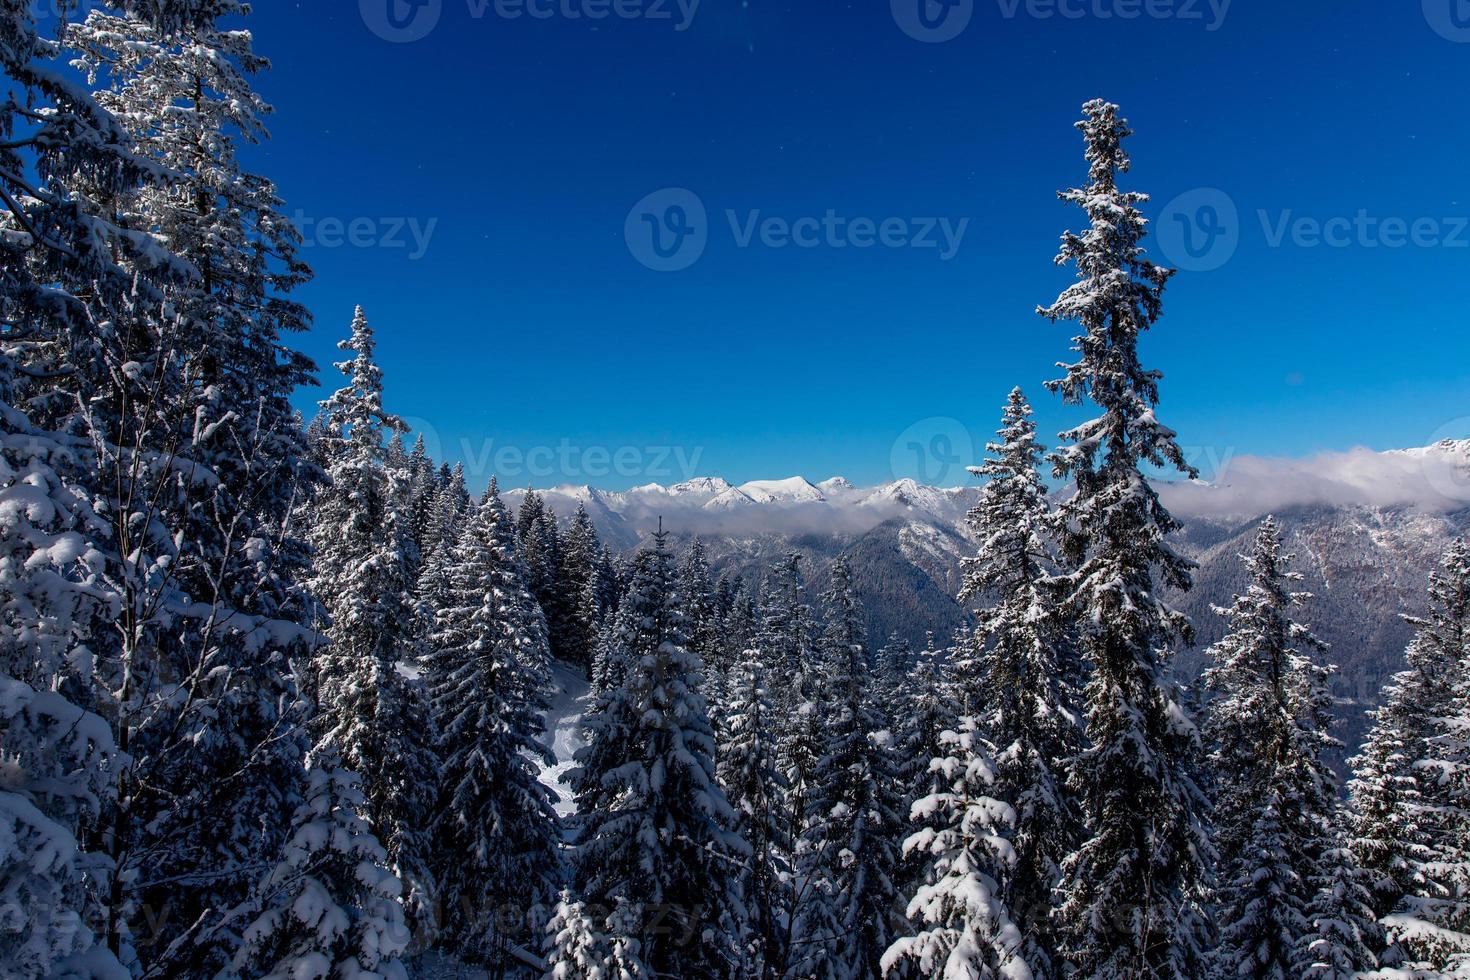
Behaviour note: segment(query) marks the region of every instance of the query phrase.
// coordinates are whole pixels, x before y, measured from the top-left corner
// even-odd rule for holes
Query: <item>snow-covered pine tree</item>
[[[413,540],[421,562],[426,561],[433,545],[428,540],[428,530],[434,515],[434,500],[437,489],[436,471],[432,460],[428,456],[424,435],[418,434],[408,458],[408,506]]]
[[[117,199],[136,195],[141,187],[161,185],[168,175],[134,150],[134,140],[119,120],[54,64],[63,50],[56,39],[39,34],[35,7],[21,0],[0,2],[0,67],[12,85],[0,107],[0,184],[5,206],[0,212],[0,299],[12,337],[25,342],[30,356],[41,360],[53,353],[45,348],[72,341],[95,325],[82,295],[84,283],[112,301],[141,283],[154,296],[163,283],[188,278],[188,265],[161,248],[153,237],[131,229],[116,215],[100,214],[83,206],[84,191]],[[158,19],[182,14],[181,4],[153,10]],[[48,371],[41,377],[57,381]]]
[[[560,581],[570,613],[567,637],[568,648],[562,653],[567,661],[589,671],[603,617],[597,579],[601,553],[601,542],[584,504],[580,504],[562,540]]]
[[[561,880],[560,830],[552,791],[538,780],[537,760],[549,765],[542,720],[551,683],[544,620],[522,579],[512,522],[493,483],[453,550],[424,665],[438,727],[442,793],[437,822],[437,859],[447,937],[459,950],[504,966],[511,945],[535,948],[545,922],[535,918],[535,909],[554,903]]]
[[[1389,947],[1384,962],[1438,972],[1460,963],[1470,970],[1470,843],[1470,691],[1470,547],[1463,539],[1453,542],[1430,577],[1427,616],[1405,618],[1417,631],[1405,654],[1409,665],[1385,686],[1382,706],[1373,712],[1375,723],[1357,765],[1352,797],[1357,820],[1352,849],[1370,876]]]
[[[735,595],[743,581],[743,577],[736,573],[727,572],[719,577],[715,585],[715,606],[717,619],[722,622],[729,616],[733,608]]]
[[[717,777],[736,816],[732,829],[749,845],[751,854],[741,869],[741,891],[746,911],[747,936],[743,937],[745,957],[742,975],[767,980],[785,976],[790,956],[792,841],[790,837],[790,820],[785,808],[786,779],[781,773],[773,731],[774,709],[766,687],[767,674],[758,649],[746,650],[729,688],[728,717],[722,722]]]
[[[386,866],[388,858],[365,815],[367,804],[356,775],[340,768],[333,752],[325,749],[311,765],[305,802],[297,812],[293,833],[282,860],[260,885],[261,914],[244,931],[242,944],[226,977],[296,980],[306,977],[378,978],[382,980],[408,980],[399,956],[407,949],[409,934],[399,903],[401,884]]]
[[[882,647],[877,651],[874,667],[874,678],[877,683],[891,691],[898,692],[903,690],[914,662],[913,650],[909,641],[894,631]]]
[[[413,501],[413,462],[404,445],[401,432],[394,431],[390,436],[385,458],[385,465],[390,487],[395,495],[395,508],[400,515],[402,530],[398,533],[409,576],[408,591],[411,595],[421,569],[423,557],[419,547]]]
[[[605,918],[605,932],[609,938],[611,951],[606,963],[606,976],[612,980],[641,980],[658,976],[643,960],[644,944],[640,936],[648,919],[662,917],[662,909],[649,909],[640,902],[619,896],[615,900],[613,909]]]
[[[1050,455],[1057,476],[1074,480],[1077,492],[1061,506],[1064,548],[1063,611],[1093,672],[1085,693],[1088,745],[1070,772],[1069,783],[1086,817],[1086,841],[1064,861],[1059,926],[1069,967],[1093,979],[1199,977],[1209,927],[1201,902],[1210,846],[1204,823],[1208,805],[1193,773],[1199,735],[1165,675],[1163,661],[1174,643],[1191,635],[1186,618],[1161,598],[1159,588],[1188,589],[1192,564],[1172,551],[1166,540],[1178,527],[1141,470],[1148,465],[1193,474],[1174,435],[1156,416],[1160,374],[1140,364],[1137,341],[1161,315],[1161,295],[1171,273],[1146,259],[1142,245],[1147,224],[1139,209],[1147,195],[1119,190],[1116,177],[1130,168],[1123,142],[1131,131],[1114,105],[1098,99],[1083,106],[1088,185],[1060,195],[1086,212],[1091,227],[1081,234],[1065,233],[1057,262],[1075,264],[1078,278],[1043,315],[1080,324],[1074,347],[1079,356],[1049,388],[1071,405],[1090,400],[1102,414],[1062,434],[1063,445]]]
[[[620,685],[623,673],[618,657],[621,648],[618,638],[633,627],[627,620],[627,615],[620,610],[608,618],[599,634],[594,650],[591,671],[591,688],[594,695],[600,695]]]
[[[689,648],[708,666],[717,655],[718,623],[715,592],[705,546],[696,536],[689,543],[681,569],[681,594],[684,598],[689,634]]]
[[[1311,883],[1313,894],[1307,912],[1309,928],[1301,962],[1301,980],[1354,980],[1378,965],[1376,950],[1382,946],[1381,933],[1371,906],[1372,898],[1366,876],[1359,868],[1350,849],[1340,844],[1347,834],[1340,817],[1329,830],[1330,844],[1316,855],[1316,876]]]
[[[1326,647],[1291,616],[1310,596],[1290,591],[1301,575],[1287,570],[1291,557],[1283,554],[1279,525],[1270,516],[1261,522],[1251,554],[1244,559],[1251,584],[1229,607],[1218,610],[1228,623],[1228,633],[1208,651],[1213,663],[1204,676],[1212,698],[1206,712],[1205,730],[1215,781],[1217,867],[1215,889],[1219,941],[1211,956],[1221,976],[1250,976],[1270,980],[1291,980],[1301,974],[1311,941],[1308,911],[1322,873],[1317,863],[1327,851],[1339,784],[1320,756],[1330,746],[1326,670],[1313,661]]]
[[[1373,877],[1374,906],[1379,915],[1389,914],[1414,887],[1414,862],[1423,858],[1428,828],[1421,826],[1424,788],[1415,764],[1429,757],[1428,742],[1437,733],[1434,719],[1452,717],[1464,668],[1455,642],[1463,643],[1466,612],[1459,591],[1467,588],[1463,570],[1456,570],[1458,546],[1449,549],[1429,582],[1431,613],[1426,619],[1410,620],[1417,632],[1406,652],[1407,668],[1394,675],[1381,694],[1381,706],[1370,713],[1375,723],[1361,753],[1355,760],[1351,794],[1355,819],[1352,848],[1362,868]]]
[[[912,673],[915,661],[911,642],[894,631],[872,657],[871,681],[878,692],[877,700],[884,713],[889,730],[894,734],[896,752],[901,742],[908,722],[911,704],[917,693]],[[900,774],[900,784],[906,793],[909,784]],[[901,755],[895,755],[901,768],[907,760]]]
[[[433,476],[432,486],[427,495],[425,523],[421,541],[423,559],[414,587],[414,636],[419,657],[424,657],[430,650],[429,637],[434,628],[437,611],[449,605],[449,579],[454,569],[454,554],[465,525],[468,494],[464,486],[462,468],[458,467],[451,471],[447,466]]]
[[[598,570],[597,583],[598,594],[604,622],[617,610],[628,578],[625,560],[614,555],[608,545],[604,542]]]
[[[894,719],[896,775],[901,816],[911,816],[913,804],[950,788],[942,772],[932,766],[934,760],[949,756],[950,749],[943,740],[945,732],[959,732],[962,722],[956,711],[957,698],[946,672],[941,651],[935,650],[931,633],[926,649],[918,655],[914,665],[897,694],[884,695],[895,701],[889,712]],[[920,887],[934,880],[933,856],[923,848],[902,850],[900,865],[893,872],[897,894],[905,900],[915,895]],[[919,820],[920,826],[940,830],[943,813],[934,809]]]
[[[12,360],[0,354],[0,601],[0,975],[20,977],[124,977],[128,974],[90,928],[98,919],[97,880],[82,842],[116,787],[116,747],[110,725],[83,707],[91,680],[87,642],[101,619],[115,613],[118,601],[97,574],[102,558],[93,540],[103,527],[84,491],[66,478],[75,447],[68,438],[38,431],[8,400]]]
[[[295,235],[284,219],[247,212],[265,182],[249,183],[234,165],[233,148],[255,108],[240,80],[251,70],[248,31],[220,34],[215,21],[242,8],[221,3],[118,3],[94,14],[117,25],[105,72],[109,89],[91,101],[67,75],[7,64],[7,74],[37,88],[25,107],[25,134],[7,147],[33,155],[46,185],[9,214],[26,233],[7,242],[44,276],[39,294],[18,282],[11,301],[46,300],[44,338],[20,308],[7,308],[7,338],[46,352],[46,370],[28,374],[26,399],[44,414],[46,426],[83,434],[90,444],[84,481],[111,527],[104,533],[107,581],[123,597],[120,612],[90,644],[96,670],[93,692],[126,761],[95,837],[112,866],[103,902],[110,945],[134,966],[172,972],[213,969],[229,954],[202,938],[221,935],[218,920],[199,913],[230,908],[247,893],[255,864],[274,859],[287,831],[303,753],[290,659],[305,648],[304,601],[298,586],[307,554],[291,520],[303,478],[302,434],[288,397],[313,368],[279,340],[305,314],[282,296],[306,273],[270,241]],[[212,281],[186,233],[195,216],[210,238],[209,257],[240,274]],[[8,61],[35,55],[34,45],[11,48],[30,19],[14,4],[3,16]],[[64,47],[83,48],[83,67],[90,69],[91,31],[62,18]],[[193,131],[191,166],[165,158],[180,125]],[[169,78],[195,71],[189,112],[168,97]],[[41,256],[73,230],[87,238],[64,247],[65,261],[43,269]],[[167,906],[171,912],[131,937],[128,921]],[[209,178],[239,195],[227,208],[207,192]],[[26,182],[22,165],[4,180]]]
[[[882,957],[894,940],[898,898],[893,881],[904,827],[892,740],[870,676],[863,611],[853,593],[849,560],[841,555],[832,563],[830,588],[821,596],[826,622],[822,643],[822,661],[830,675],[820,680],[822,691],[817,701],[821,750],[805,802],[806,818],[797,855],[797,873],[803,881],[794,912],[801,974],[840,980],[880,980]]]
[[[721,627],[719,620],[716,593],[704,543],[696,536],[689,543],[680,571],[680,590],[686,614],[690,650],[701,658],[704,681],[702,690],[711,709],[711,719],[717,739],[723,737],[722,727],[726,720],[725,706],[728,693],[727,685],[731,680],[730,672],[722,656]]]
[[[575,900],[569,891],[563,890],[548,928],[550,938],[546,980],[607,980],[610,955],[607,937],[600,932],[604,925],[589,914],[585,903]]]
[[[761,618],[756,599],[752,595],[746,582],[741,578],[721,577],[721,591],[728,589],[727,601],[722,602],[723,608],[720,617],[720,625],[713,672],[722,677],[733,677],[745,651],[756,646],[761,624]]]
[[[0,68],[9,81],[8,97],[0,104],[0,155],[0,312],[7,340],[0,357],[0,757],[0,974],[19,977],[60,976],[114,980],[128,975],[94,924],[106,926],[95,865],[106,859],[84,846],[105,808],[114,806],[119,773],[114,732],[93,708],[93,637],[102,632],[101,621],[116,618],[121,599],[100,574],[108,547],[106,522],[92,509],[93,496],[84,481],[91,452],[86,440],[48,431],[31,414],[56,394],[70,368],[57,357],[67,337],[92,328],[90,312],[77,294],[89,288],[114,296],[130,280],[127,258],[151,252],[153,243],[76,207],[72,175],[83,171],[121,195],[158,174],[130,152],[130,139],[112,116],[47,63],[58,49],[35,31],[34,7],[19,0],[0,1]]]
[[[316,565],[313,589],[325,606],[327,645],[317,653],[314,663],[318,704],[313,723],[321,745],[328,747],[347,769],[360,775],[368,802],[367,816],[387,851],[391,869],[404,881],[404,899],[417,932],[431,928],[435,898],[428,817],[435,801],[438,763],[433,748],[433,731],[425,693],[399,669],[417,654],[411,593],[410,532],[398,471],[390,468],[383,434],[401,431],[402,423],[383,409],[382,371],[375,362],[375,335],[360,307],[355,313],[350,337],[338,346],[352,357],[337,364],[349,382],[322,403],[330,482],[312,505]]]
[[[307,329],[311,316],[288,294],[311,276],[297,255],[300,239],[269,179],[244,171],[236,157],[238,145],[268,139],[262,119],[272,111],[249,81],[269,63],[253,51],[250,31],[220,26],[219,21],[248,13],[248,6],[236,0],[189,4],[131,4],[115,12],[92,8],[83,24],[69,26],[64,43],[78,54],[75,64],[106,86],[96,98],[128,127],[140,154],[166,169],[169,179],[120,197],[101,192],[95,204],[150,232],[160,247],[190,263],[195,274],[165,288],[170,312],[160,327],[127,323],[133,334],[102,342],[105,351],[135,358],[157,392],[152,399],[140,398],[116,368],[94,396],[133,400],[124,411],[161,416],[151,433],[166,454],[186,445],[188,464],[209,472],[208,496],[163,518],[176,520],[190,548],[174,564],[179,589],[191,595],[221,592],[215,603],[238,613],[301,619],[302,603],[292,583],[304,574],[308,555],[289,519],[310,479],[301,427],[289,399],[295,387],[314,382],[315,365],[285,344],[285,336]],[[177,359],[182,392],[160,384],[158,356]],[[92,422],[101,435],[128,435],[104,408]],[[259,671],[265,666],[226,649],[238,671]],[[190,16],[160,25],[155,11],[172,7]]]
[[[1413,736],[1424,718],[1413,705],[1413,693],[1441,685],[1414,667],[1396,674],[1383,689],[1380,706],[1368,712],[1375,722],[1359,754],[1350,760],[1353,776],[1349,786],[1352,817],[1350,845],[1356,863],[1366,874],[1375,921],[1393,911],[1412,886],[1412,861],[1421,854],[1422,837],[1410,809],[1418,799],[1416,781],[1410,769],[1414,744],[1423,740]]]
[[[517,514],[516,524],[518,541],[528,564],[528,573],[535,574],[540,570],[531,567],[530,561],[533,548],[533,537],[544,517],[546,507],[540,495],[533,489],[527,489]]]
[[[198,276],[168,291],[181,322],[171,341],[183,352],[190,381],[209,391],[212,401],[201,404],[203,419],[228,435],[200,442],[192,453],[236,499],[226,500],[247,524],[236,534],[262,534],[262,545],[275,545],[268,535],[291,503],[289,494],[298,483],[304,445],[289,395],[297,386],[314,382],[315,367],[308,358],[284,345],[285,336],[309,328],[310,314],[288,294],[309,279],[310,271],[298,257],[300,239],[269,179],[244,171],[236,157],[237,145],[268,139],[262,119],[273,110],[253,89],[249,78],[270,66],[253,48],[249,31],[219,26],[220,19],[248,14],[248,6],[236,0],[194,4],[195,18],[165,30],[139,14],[90,11],[85,22],[67,31],[66,43],[78,51],[77,65],[109,85],[97,98],[129,126],[142,153],[168,169],[172,179],[118,205],[133,223],[150,228],[167,249],[193,264]],[[253,558],[234,557],[239,569],[224,561],[225,578],[232,592],[258,590]],[[223,536],[221,530],[207,525],[189,531]],[[227,540],[209,544],[228,551]]]
[[[1010,871],[1016,858],[1007,838],[1016,814],[1008,805],[988,794],[998,779],[991,749],[970,717],[955,731],[944,732],[942,738],[946,753],[933,759],[932,770],[943,789],[915,802],[911,813],[916,821],[929,825],[907,839],[905,852],[925,854],[932,869],[930,880],[919,888],[908,905],[907,914],[920,928],[915,934],[896,940],[883,956],[882,965],[886,973],[937,980],[1028,980],[1036,974],[1024,957],[1025,939],[1002,898],[999,878]]]
[[[421,549],[427,566],[441,549],[451,548],[456,544],[471,501],[465,482],[462,464],[457,464],[452,468],[445,465],[435,477],[434,488],[429,499],[429,508]]]
[[[760,621],[753,645],[761,650],[767,669],[784,681],[776,692],[777,734],[782,771],[789,783],[787,796],[793,840],[799,838],[806,821],[806,797],[821,750],[817,701],[823,679],[816,642],[817,629],[807,595],[799,552],[791,551],[784,557],[761,588],[757,605]]]
[[[817,630],[807,596],[801,554],[791,550],[772,571],[759,603],[762,620],[758,636],[770,669],[796,683],[811,670]],[[787,687],[800,687],[799,682]]]
[[[987,481],[967,520],[981,542],[977,556],[964,560],[961,602],[978,603],[975,634],[967,641],[956,679],[956,701],[975,714],[977,727],[995,747],[996,783],[987,792],[1015,810],[1015,820],[1005,833],[1014,851],[1014,863],[999,876],[1000,900],[1009,908],[1024,939],[1020,954],[1038,980],[1063,975],[1051,895],[1060,879],[1062,862],[1080,841],[1080,812],[1066,785],[1066,767],[1082,747],[1076,692],[1070,685],[1080,674],[1059,618],[1061,588],[1050,543],[1054,522],[1038,467],[1044,449],[1037,443],[1033,410],[1018,387],[1009,394],[996,440],[986,446],[992,457],[971,471]]]
[[[577,593],[568,591],[564,578],[563,543],[556,515],[534,491],[528,491],[517,516],[517,532],[522,558],[526,571],[526,583],[545,615],[552,657],[567,662],[574,662],[572,658],[578,654],[579,633],[575,619]]]
[[[643,627],[637,613],[623,605],[624,596],[620,592],[617,599],[610,605],[594,651],[591,675],[592,689],[595,695],[602,695],[621,686],[626,675],[626,652],[638,646],[637,638]],[[634,555],[628,568],[629,588],[638,568],[654,561],[654,552],[645,548]]]
[[[592,907],[626,910],[623,923],[608,930],[614,944],[636,942],[637,957],[658,976],[724,976],[738,960],[737,937],[743,928],[736,868],[749,849],[730,828],[736,818],[715,778],[715,747],[701,687],[701,664],[686,648],[676,569],[662,530],[635,561],[632,580],[620,612],[621,631],[614,656],[624,671],[620,683],[598,696],[587,717],[588,744],[576,754],[577,768],[570,776],[577,795],[580,824],[574,860],[580,896]]]

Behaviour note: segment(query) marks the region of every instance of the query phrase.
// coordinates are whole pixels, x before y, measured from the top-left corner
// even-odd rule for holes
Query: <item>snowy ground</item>
[[[581,729],[581,719],[591,699],[590,686],[581,669],[559,663],[552,665],[557,694],[553,697],[546,716],[546,740],[557,762],[553,767],[541,770],[540,780],[555,790],[560,798],[556,808],[558,813],[565,817],[575,812],[575,805],[571,788],[564,783],[565,774],[572,768],[572,758],[575,752],[585,744]]]

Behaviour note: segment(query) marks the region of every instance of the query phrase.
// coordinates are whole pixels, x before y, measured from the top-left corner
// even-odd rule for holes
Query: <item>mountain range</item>
[[[1223,631],[1213,607],[1227,604],[1246,582],[1242,562],[1259,521],[1269,513],[1278,518],[1303,589],[1314,595],[1298,613],[1332,647],[1342,738],[1351,752],[1367,729],[1364,711],[1375,703],[1383,681],[1401,666],[1410,631],[1400,616],[1422,611],[1427,575],[1450,540],[1470,530],[1470,441],[1449,441],[1422,448],[1385,452],[1357,449],[1300,460],[1242,456],[1231,457],[1212,481],[1155,482],[1161,496],[1184,525],[1175,546],[1198,563],[1193,591],[1174,598],[1196,624],[1197,643],[1174,660],[1182,679],[1194,679],[1207,661],[1204,651]],[[584,505],[606,543],[627,552],[642,544],[661,522],[677,541],[697,536],[705,543],[717,574],[732,573],[758,583],[777,558],[793,548],[804,556],[813,596],[824,586],[827,566],[836,554],[849,554],[875,646],[894,633],[917,646],[931,630],[943,640],[969,620],[957,599],[961,562],[977,545],[964,518],[979,497],[979,486],[936,488],[905,479],[863,489],[838,476],[815,483],[801,477],[734,484],[708,476],[669,486],[653,484],[619,492],[574,485],[537,491],[564,521]],[[525,494],[516,490],[505,495],[514,506]]]

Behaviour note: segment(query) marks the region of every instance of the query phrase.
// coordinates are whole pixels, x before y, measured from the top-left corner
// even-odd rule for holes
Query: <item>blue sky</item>
[[[324,389],[338,380],[328,364],[358,302],[378,327],[391,407],[426,429],[442,454],[516,483],[590,482],[614,488],[701,473],[731,478],[844,475],[861,484],[910,475],[958,483],[958,464],[994,427],[1007,390],[1019,383],[1033,396],[1048,436],[1069,418],[1041,386],[1066,354],[1068,331],[1033,314],[1070,281],[1052,262],[1059,233],[1079,222],[1054,196],[1086,173],[1073,123],[1088,97],[1117,101],[1134,126],[1132,187],[1149,193],[1168,262],[1182,264],[1144,358],[1165,372],[1163,414],[1204,467],[1236,453],[1302,455],[1360,445],[1387,449],[1470,432],[1470,336],[1464,292],[1470,260],[1467,130],[1457,111],[1470,63],[1462,0],[1298,2],[1175,0],[962,0],[948,11],[927,0],[933,34],[920,25],[915,4],[702,0],[522,0],[336,0],[332,3],[261,0],[249,24],[275,68],[258,83],[277,108],[271,143],[249,153],[306,223],[316,281],[302,292],[318,323],[303,345],[322,364]],[[692,241],[663,272],[649,236],[660,227],[664,245]]]

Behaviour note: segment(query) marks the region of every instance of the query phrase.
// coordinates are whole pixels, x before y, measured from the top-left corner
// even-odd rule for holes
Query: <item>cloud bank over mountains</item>
[[[1159,492],[1169,508],[1181,517],[1251,516],[1303,506],[1406,508],[1432,513],[1450,513],[1470,508],[1470,440],[1442,442],[1425,448],[1380,452],[1359,448],[1343,452],[1330,452],[1303,459],[1277,458],[1246,455],[1233,457],[1212,483],[1158,483]]]

